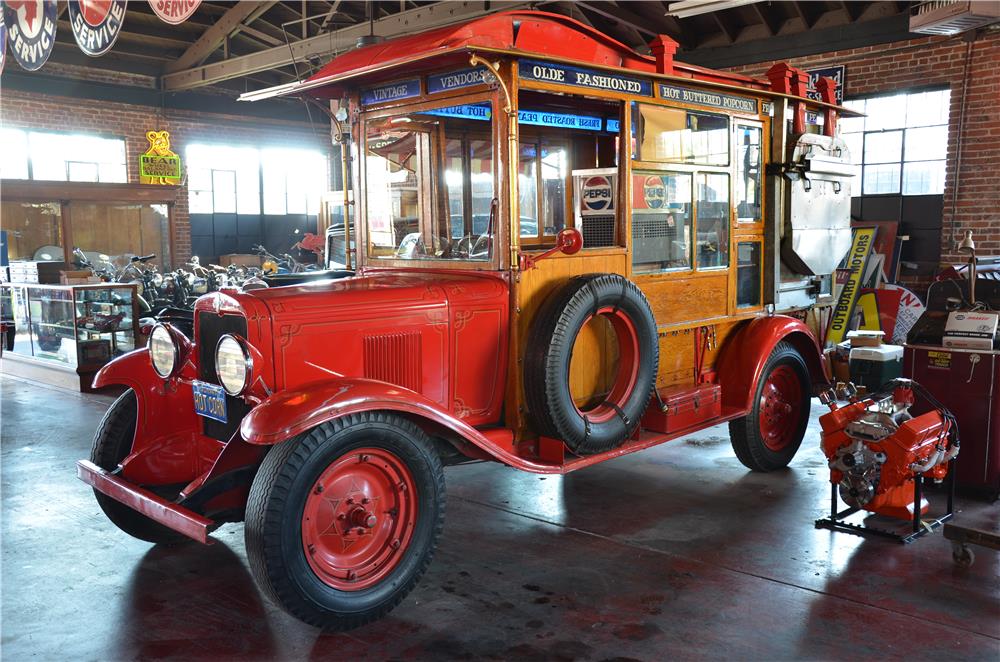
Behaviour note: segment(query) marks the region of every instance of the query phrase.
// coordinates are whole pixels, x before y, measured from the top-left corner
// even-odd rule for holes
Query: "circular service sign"
[[[613,196],[612,187],[609,178],[602,176],[594,176],[586,179],[583,184],[582,191],[582,202],[586,211],[599,211],[610,210],[612,206]]]
[[[153,11],[160,19],[169,24],[176,25],[182,23],[192,16],[201,3],[201,0],[151,0],[149,4]]]
[[[77,44],[86,55],[96,57],[104,54],[112,48],[120,33],[125,15],[127,0],[75,0],[68,3],[69,16],[72,29]]]
[[[643,192],[644,200],[648,208],[653,209],[658,209],[664,206],[666,199],[666,188],[662,178],[658,176],[647,176],[643,183]]]
[[[56,0],[6,0],[3,4],[3,18],[12,55],[22,68],[29,71],[34,71],[42,67],[49,57],[54,47],[57,24],[58,9]]]

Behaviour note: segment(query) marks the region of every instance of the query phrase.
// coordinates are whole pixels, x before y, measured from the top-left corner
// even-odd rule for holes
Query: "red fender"
[[[802,356],[808,368],[814,384],[825,384],[830,381],[818,342],[812,332],[802,321],[787,316],[776,315],[755,318],[731,336],[723,349],[718,366],[719,382],[721,386],[723,406],[749,411],[753,405],[753,398],[766,362],[777,344],[783,340],[795,347]]]
[[[513,436],[509,430],[503,428],[484,433],[474,428],[444,409],[437,403],[416,392],[384,382],[361,378],[338,378],[333,380],[310,383],[299,388],[274,394],[248,413],[241,424],[241,437],[251,444],[270,445],[289,439],[318,425],[353,413],[378,410],[394,411],[420,418],[451,431],[498,461],[527,471],[539,473],[560,473],[560,466],[533,462],[513,453]]]

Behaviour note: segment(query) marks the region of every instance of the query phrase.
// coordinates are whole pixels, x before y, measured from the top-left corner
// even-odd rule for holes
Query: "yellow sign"
[[[140,183],[170,185],[179,184],[182,177],[180,157],[170,150],[170,137],[168,131],[149,131],[145,134],[150,145],[146,153],[140,155]]]
[[[834,344],[838,344],[844,340],[848,331],[858,298],[862,280],[871,251],[875,235],[876,228],[854,228],[852,244],[848,259],[847,267],[849,272],[831,317],[827,339]]]

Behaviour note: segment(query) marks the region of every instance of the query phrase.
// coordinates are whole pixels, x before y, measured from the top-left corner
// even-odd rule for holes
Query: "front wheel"
[[[327,423],[271,449],[252,483],[246,510],[246,548],[252,574],[260,587],[275,602],[304,622],[331,630],[348,630],[382,617],[402,601],[417,582],[430,563],[443,524],[445,491],[443,467],[428,436],[408,419],[384,412],[365,412]]]
[[[809,373],[803,358],[793,346],[781,341],[770,354],[759,379],[751,412],[746,416],[729,423],[731,444],[740,462],[753,471],[768,472],[787,466],[795,455],[802,441],[808,422],[811,392]]]

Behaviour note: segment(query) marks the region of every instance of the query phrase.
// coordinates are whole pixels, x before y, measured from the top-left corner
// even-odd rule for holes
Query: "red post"
[[[656,60],[656,67],[657,73],[671,75],[674,73],[673,66],[673,57],[679,45],[676,41],[665,35],[658,35],[649,42],[650,49]]]
[[[823,102],[832,104],[836,104],[835,91],[836,84],[834,80],[828,77],[821,77],[816,84],[816,88]],[[837,113],[832,109],[826,108],[824,111],[824,135],[832,137],[836,134]]]
[[[771,67],[766,74],[771,83],[772,90],[779,93],[801,97],[805,97],[808,85],[808,75],[805,71],[793,67],[785,63],[778,63]],[[805,105],[799,101],[793,101],[794,118],[793,123],[793,133],[800,134],[805,133]]]

